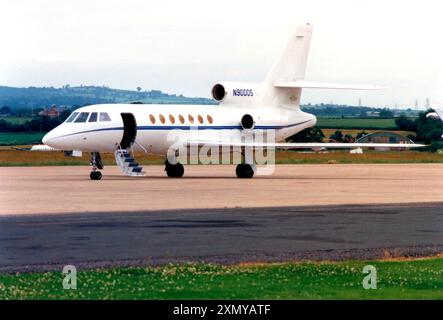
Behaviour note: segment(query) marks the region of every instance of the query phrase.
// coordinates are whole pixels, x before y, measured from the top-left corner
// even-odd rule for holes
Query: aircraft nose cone
[[[53,130],[49,132],[42,138],[42,143],[45,145],[51,146],[51,143],[54,137],[54,133]]]
[[[42,143],[46,145],[47,145],[47,143],[49,139],[48,138],[48,134],[44,134],[46,135],[42,138]]]

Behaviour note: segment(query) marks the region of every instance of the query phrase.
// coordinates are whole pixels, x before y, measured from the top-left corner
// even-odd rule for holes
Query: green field
[[[350,154],[349,151],[335,151],[327,153],[306,153],[290,151],[280,151],[276,152],[276,164],[338,164],[389,163],[393,164],[404,163],[443,163],[443,153],[438,153],[411,151],[392,151],[381,152],[368,150],[363,154]],[[83,165],[88,166],[90,162],[90,153],[84,152],[82,157],[65,157],[63,152],[33,152],[16,150],[11,147],[4,146],[0,148],[0,167],[9,166],[32,166]],[[146,154],[137,152],[135,156],[138,162],[142,165],[163,165],[165,159],[163,155],[158,155]],[[116,165],[113,153],[102,153],[102,159],[105,166],[112,165]]]
[[[30,117],[23,117],[13,116],[10,116],[6,117],[0,118],[10,123],[15,124],[22,124],[26,122],[27,121],[31,121],[32,118]]]
[[[322,128],[332,128],[355,129],[363,129],[386,130],[398,130],[397,126],[394,119],[364,118],[318,118],[317,127]]]
[[[0,133],[0,146],[24,145],[35,144],[37,144],[41,143],[41,140],[45,133]]]
[[[232,266],[200,264],[170,265],[161,267],[131,268],[120,268],[77,271],[77,290],[63,290],[62,285],[63,276],[61,272],[12,274],[0,274],[0,299],[443,299],[443,258],[400,261],[355,261],[340,263],[296,263]],[[367,290],[363,288],[362,283],[364,278],[363,267],[368,264],[377,267],[377,289]]]

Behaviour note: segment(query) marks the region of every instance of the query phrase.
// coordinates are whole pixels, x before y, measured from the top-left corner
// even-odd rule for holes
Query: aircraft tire
[[[236,168],[236,174],[238,178],[244,178],[248,179],[253,177],[254,173],[254,171],[251,166],[252,165],[246,164],[238,164]]]
[[[101,180],[102,176],[102,173],[99,171],[92,171],[90,174],[90,179],[93,180]]]
[[[168,177],[173,178],[179,178],[183,177],[184,173],[184,168],[182,164],[178,163],[174,165],[167,163],[166,166],[165,170],[166,170]]]

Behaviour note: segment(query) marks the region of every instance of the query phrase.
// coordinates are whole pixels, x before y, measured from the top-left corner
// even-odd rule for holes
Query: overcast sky
[[[428,96],[433,104],[443,104],[443,22],[441,1],[430,0],[412,1],[373,0],[369,1],[296,1],[256,1],[224,0],[220,1],[166,0],[157,1],[135,0],[85,0],[67,1],[45,0],[0,0],[0,85],[19,86],[105,85],[115,88],[135,89],[138,85],[147,90],[158,89],[171,93],[182,93],[188,96],[209,96],[213,83],[224,80],[258,82],[263,79],[297,25],[309,22],[315,26],[306,79],[317,81],[387,85],[390,89],[377,92],[357,92],[329,90],[305,90],[302,103],[327,102],[357,104],[360,96],[364,105],[379,106],[414,106],[416,98],[423,107]]]

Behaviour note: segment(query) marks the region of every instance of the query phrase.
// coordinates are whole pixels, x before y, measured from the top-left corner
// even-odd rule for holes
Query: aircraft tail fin
[[[308,24],[297,27],[285,49],[277,60],[268,74],[265,81],[271,83],[278,81],[290,81],[301,80],[304,78],[305,74],[309,51],[313,27],[309,24]]]
[[[293,88],[285,89],[273,87],[275,82],[290,82],[304,79],[308,59],[313,27],[309,24],[308,24],[297,27],[285,49],[275,63],[265,79],[264,84],[263,104],[271,106],[289,104],[295,104],[299,106],[301,94],[301,88]]]
[[[387,87],[372,85],[358,85],[312,82],[304,80],[307,64],[312,35],[313,26],[308,24],[297,27],[287,46],[266,77],[262,85],[262,105],[273,107],[283,107],[285,106],[296,107],[300,106],[301,95],[304,88],[318,89],[336,89],[359,90],[379,90]]]

